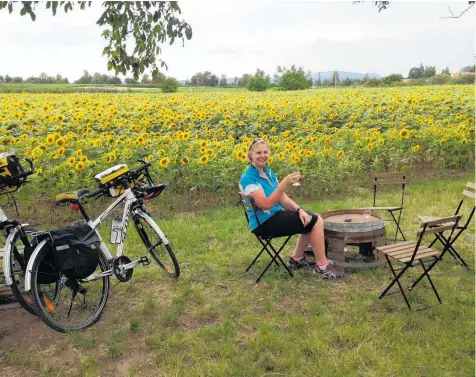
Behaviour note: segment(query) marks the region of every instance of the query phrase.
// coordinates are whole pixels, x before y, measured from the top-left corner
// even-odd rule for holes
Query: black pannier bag
[[[38,284],[50,284],[54,283],[59,280],[59,272],[56,266],[52,249],[49,247],[47,252],[40,265],[38,270],[37,279]],[[25,265],[27,264],[34,250],[40,241],[40,239],[36,239],[31,246],[24,246],[24,257]],[[45,246],[48,247],[48,245]]]
[[[60,271],[67,277],[73,279],[83,279],[91,275],[96,269],[99,263],[99,251],[100,239],[96,232],[87,224],[82,224],[78,225],[73,225],[62,229],[54,230],[49,232],[51,239],[50,243],[53,253],[56,268]]]

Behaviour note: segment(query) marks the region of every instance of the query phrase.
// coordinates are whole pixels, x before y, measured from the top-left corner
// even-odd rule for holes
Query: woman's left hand
[[[311,217],[307,212],[302,209],[299,209],[299,216],[301,221],[304,226],[306,226],[310,223],[311,219]]]

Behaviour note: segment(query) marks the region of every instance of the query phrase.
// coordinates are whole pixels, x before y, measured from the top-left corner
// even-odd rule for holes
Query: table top
[[[370,217],[366,219],[363,213],[363,209],[358,209],[352,210],[341,210],[328,212],[322,215],[325,230],[329,230],[339,232],[367,232],[377,230],[384,228],[384,222],[379,214],[373,211],[371,213]]]

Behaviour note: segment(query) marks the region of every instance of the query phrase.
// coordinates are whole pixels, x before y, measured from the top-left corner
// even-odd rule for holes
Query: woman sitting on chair
[[[297,183],[301,177],[299,172],[289,174],[279,183],[277,178],[270,168],[266,166],[271,154],[265,139],[259,138],[253,141],[248,150],[248,157],[250,165],[240,179],[240,191],[252,199],[259,209],[257,213],[260,225],[259,226],[255,216],[249,216],[249,225],[252,232],[259,236],[279,237],[300,234],[293,252],[289,261],[289,267],[299,268],[311,266],[304,256],[306,244],[311,244],[315,257],[315,265],[312,272],[328,279],[342,278],[345,274],[329,263],[325,254],[324,231],[324,220],[316,214],[304,210],[288,197],[285,191],[288,185]]]

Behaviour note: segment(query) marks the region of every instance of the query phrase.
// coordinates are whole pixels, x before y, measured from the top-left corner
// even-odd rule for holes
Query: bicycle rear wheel
[[[100,253],[98,266],[92,276],[98,277],[90,281],[71,279],[58,272],[52,262],[51,251],[46,243],[41,249],[35,259],[31,273],[31,293],[38,315],[48,326],[57,331],[64,332],[82,331],[91,326],[99,320],[107,302],[109,291],[109,276],[97,275],[107,270],[107,262],[104,256]],[[48,282],[54,273],[58,274],[60,283],[56,295]]]
[[[147,249],[155,261],[163,270],[167,272],[170,277],[178,278],[180,274],[180,268],[174,253],[170,244],[164,244],[157,229],[160,229],[152,219],[144,217],[134,213],[134,223],[135,227]]]
[[[25,247],[29,247],[33,252],[32,248],[35,243],[35,238],[30,234],[35,231],[35,229],[26,227],[16,233],[12,241],[12,254],[10,257],[10,267],[12,283],[10,287],[18,303],[29,313],[33,315],[37,315],[31,296],[24,289],[24,285],[25,269],[28,262],[25,257]]]

